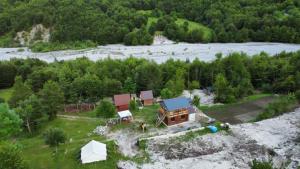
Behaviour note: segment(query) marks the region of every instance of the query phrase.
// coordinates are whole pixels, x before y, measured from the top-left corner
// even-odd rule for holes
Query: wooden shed
[[[149,91],[141,91],[140,96],[141,101],[144,106],[151,105],[153,104],[153,101],[154,99],[152,90],[147,90]]]
[[[114,95],[114,103],[118,111],[122,111],[130,109],[129,108],[130,98],[130,94],[121,94],[119,95]]]
[[[157,122],[157,126],[162,123],[166,125],[167,126],[173,125],[188,121],[189,119],[189,108],[192,106],[187,98],[183,97],[176,97],[178,98],[167,99],[160,102],[160,104],[161,108],[159,109]]]

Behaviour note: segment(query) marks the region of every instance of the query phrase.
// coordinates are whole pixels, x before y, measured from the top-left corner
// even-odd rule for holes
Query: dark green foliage
[[[135,100],[131,100],[129,105],[129,109],[132,111],[133,111],[137,110],[138,106]]]
[[[7,143],[3,143],[3,141],[0,145],[0,169],[27,169],[28,167],[28,166],[22,158],[20,154],[20,149],[15,145],[14,145]]]
[[[20,102],[19,101],[19,105],[16,110],[16,111],[22,119],[23,121],[23,125],[28,132],[31,133],[38,128],[37,126],[41,124],[44,120],[46,116],[45,112],[42,111],[42,105],[40,100],[35,94],[32,95],[26,99]]]
[[[234,91],[232,87],[230,85],[227,80],[224,76],[223,74],[218,74],[217,76],[213,87],[216,95],[215,102],[230,103],[234,102],[235,100]]]
[[[298,90],[295,92],[295,96],[298,102],[300,103],[300,90]]]
[[[0,103],[4,103],[5,101],[5,99],[1,97],[0,98]]]
[[[295,97],[296,96],[290,95],[286,96],[282,96],[273,102],[268,104],[268,105],[263,112],[258,115],[255,120],[256,121],[258,121],[270,118],[281,115],[284,113],[288,112],[290,109],[295,103],[296,100]]]
[[[160,94],[162,99],[168,99],[174,97],[175,97],[175,96],[172,91],[167,88],[165,88],[161,90]]]
[[[201,98],[197,96],[194,96],[193,101],[192,99],[192,104],[197,107],[201,106],[200,105],[200,100]]]
[[[100,104],[96,109],[96,115],[99,117],[110,118],[114,116],[115,116],[116,112],[115,106],[110,102],[106,100],[102,100],[100,103]]]
[[[136,84],[133,80],[133,79],[129,77],[125,80],[124,85],[124,91],[128,93],[136,93]]]
[[[12,107],[16,107],[18,103],[19,102],[24,99],[28,97],[32,94],[32,90],[30,89],[29,85],[23,82],[21,77],[19,76],[17,76],[15,80],[15,85],[14,83],[12,95],[9,101],[9,105]]]
[[[151,45],[153,41],[153,38],[148,32],[145,28],[141,28],[141,29],[134,30],[126,35],[124,38],[124,41],[125,45],[134,45],[132,46],[139,45]]]
[[[56,147],[60,145],[58,144],[65,143],[66,137],[66,136],[63,130],[62,130],[58,128],[51,128],[47,130],[44,134],[45,143],[51,147]]]
[[[62,110],[62,109],[64,102],[64,96],[62,91],[58,83],[52,81],[48,81],[44,84],[43,89],[41,89],[39,93],[39,97],[41,100],[42,107],[42,111],[48,115],[49,119],[49,120],[53,120],[58,112],[58,111]]]
[[[8,62],[0,62],[0,89],[3,88],[11,87],[13,85],[15,77],[17,73],[17,69],[16,66]]]
[[[259,161],[255,159],[254,159],[250,165],[251,169],[273,169],[273,165],[272,162],[263,161]]]
[[[1,120],[0,127],[0,136],[1,140],[3,140],[10,137],[11,136],[15,135],[21,131],[21,127],[22,121],[18,115],[13,110],[9,109],[8,105],[4,103],[0,103],[0,122]]]
[[[47,43],[45,42],[41,42],[35,43],[29,47],[34,52],[43,52],[56,51],[61,50],[72,49],[76,50],[88,48],[94,47],[98,46],[93,41],[87,40],[89,41],[82,41],[66,42],[62,43],[54,42]]]

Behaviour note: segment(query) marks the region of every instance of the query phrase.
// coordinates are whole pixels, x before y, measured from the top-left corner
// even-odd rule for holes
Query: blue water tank
[[[212,133],[216,133],[218,130],[219,129],[215,126],[207,126],[210,130]]]

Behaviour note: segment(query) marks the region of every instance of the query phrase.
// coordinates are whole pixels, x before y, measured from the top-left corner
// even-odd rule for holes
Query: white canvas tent
[[[94,140],[93,140],[81,148],[81,160],[83,164],[88,163],[99,161],[101,161],[106,160],[107,156],[107,153],[106,144],[101,143]]]

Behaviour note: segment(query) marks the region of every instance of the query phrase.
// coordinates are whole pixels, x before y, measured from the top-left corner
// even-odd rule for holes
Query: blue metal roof
[[[176,97],[178,98],[167,99],[162,101],[162,102],[164,106],[167,110],[168,111],[173,111],[178,109],[187,108],[191,106],[191,105],[188,99],[184,97]]]

